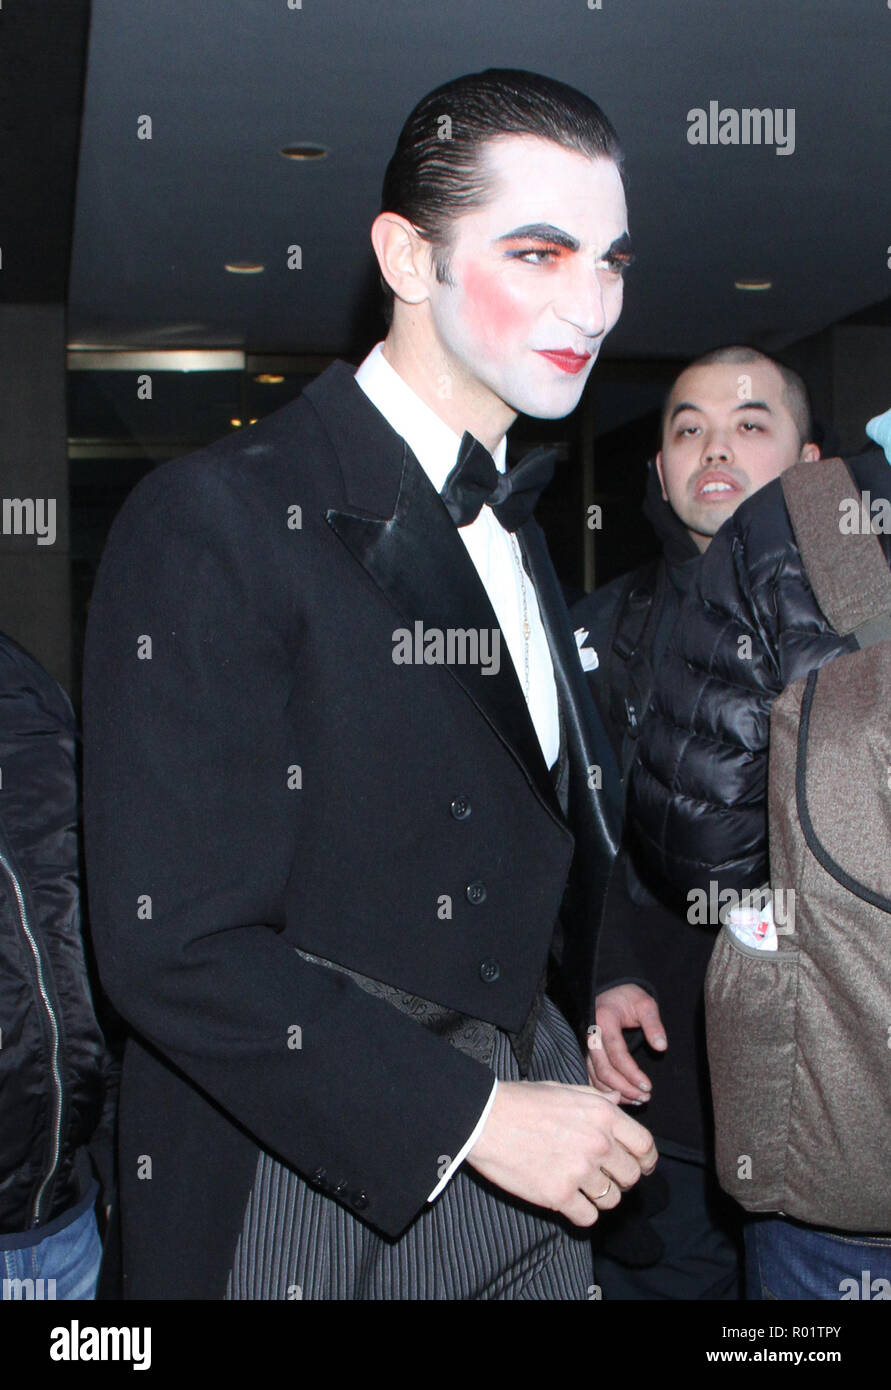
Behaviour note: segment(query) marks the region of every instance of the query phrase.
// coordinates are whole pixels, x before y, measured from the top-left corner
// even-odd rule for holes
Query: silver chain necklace
[[[528,605],[525,572],[523,566],[518,544],[514,532],[509,532],[512,551],[520,579],[523,614],[522,632],[524,644],[524,674],[523,681],[524,693],[527,705],[529,704],[530,690],[530,642],[531,630],[528,618]]]

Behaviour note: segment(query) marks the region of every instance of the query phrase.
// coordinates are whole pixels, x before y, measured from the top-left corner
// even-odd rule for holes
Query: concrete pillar
[[[67,458],[65,325],[64,306],[57,304],[0,304],[0,629],[25,647],[66,689],[70,690],[71,642],[68,463]],[[49,527],[54,512],[54,535]]]

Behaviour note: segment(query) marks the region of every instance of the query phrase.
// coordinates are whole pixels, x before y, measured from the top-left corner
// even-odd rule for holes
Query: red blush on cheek
[[[465,295],[464,306],[464,317],[468,324],[479,337],[501,340],[521,330],[528,323],[527,311],[517,303],[513,295],[500,284],[497,278],[476,264],[471,263],[465,268],[462,278]]]

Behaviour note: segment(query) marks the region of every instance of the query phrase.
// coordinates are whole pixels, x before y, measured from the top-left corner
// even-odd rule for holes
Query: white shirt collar
[[[457,459],[461,439],[412,389],[386,359],[382,352],[383,342],[378,342],[355,372],[356,382],[392,427],[406,442],[418,460],[435,489],[440,492]],[[502,473],[506,467],[506,439],[502,438],[493,455],[496,466]]]

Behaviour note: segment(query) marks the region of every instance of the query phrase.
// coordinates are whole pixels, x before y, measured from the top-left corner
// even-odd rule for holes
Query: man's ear
[[[802,447],[799,461],[818,461],[821,457],[821,452],[819,446],[812,442],[808,442]]]
[[[662,491],[663,500],[668,501],[668,496],[665,484],[662,462],[662,450],[657,452],[655,460],[655,465]]]
[[[421,304],[428,296],[427,277],[430,266],[429,245],[415,230],[411,223],[399,214],[384,212],[377,216],[371,228],[371,241],[383,276],[398,299],[410,304]]]

